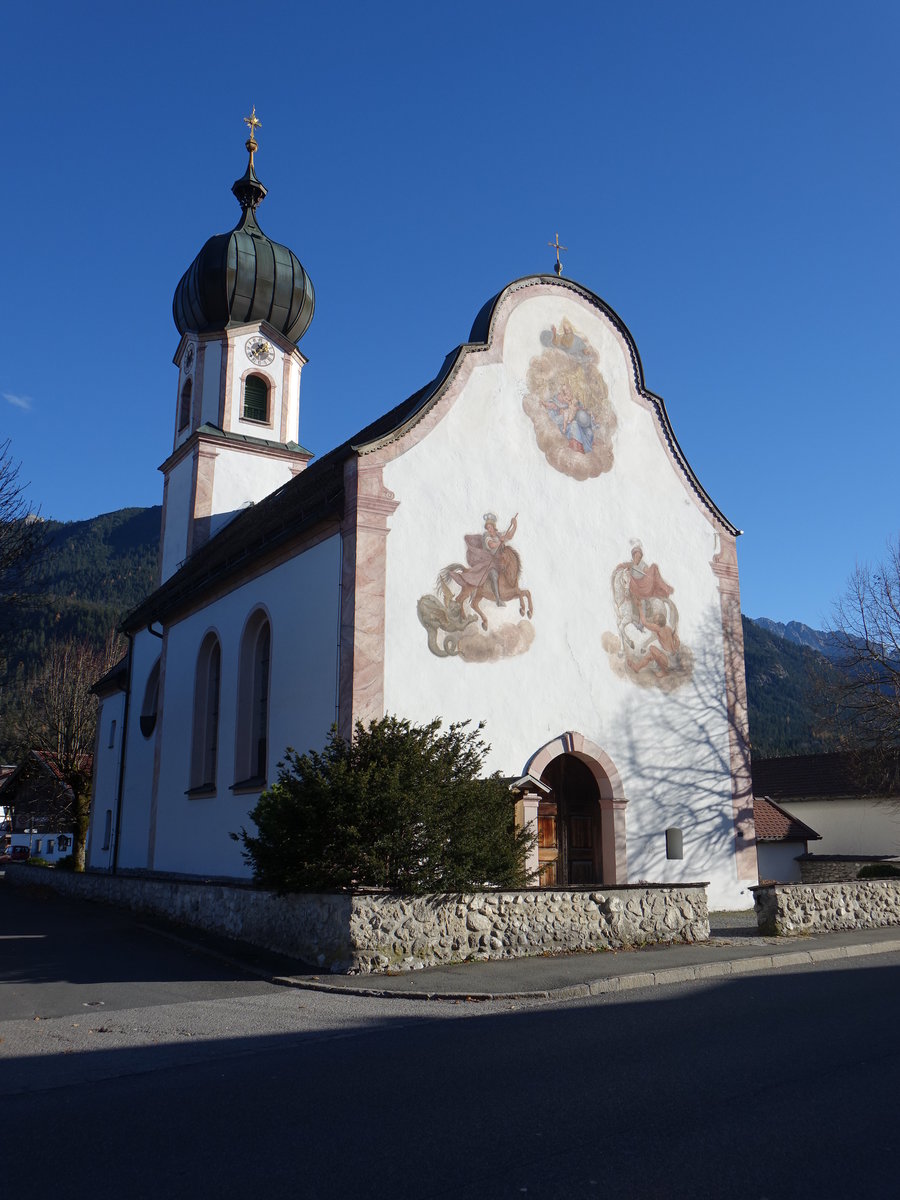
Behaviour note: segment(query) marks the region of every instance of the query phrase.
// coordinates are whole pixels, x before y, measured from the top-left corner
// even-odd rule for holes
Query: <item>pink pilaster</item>
[[[756,880],[758,876],[750,763],[748,714],[738,572],[735,537],[723,530],[720,534],[720,549],[711,562],[713,572],[718,577],[722,621],[728,731],[732,786],[732,797],[736,866],[738,880]]]
[[[384,716],[384,648],[385,626],[386,548],[388,519],[398,506],[393,494],[382,483],[382,462],[373,457],[351,458],[345,465],[345,511],[342,526],[342,579],[341,610],[339,732],[346,738],[350,737],[357,721],[367,724]]]

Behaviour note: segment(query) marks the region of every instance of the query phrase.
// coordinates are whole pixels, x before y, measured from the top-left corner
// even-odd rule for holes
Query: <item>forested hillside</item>
[[[743,620],[745,659],[752,756],[759,758],[818,752],[836,748],[832,734],[825,728],[817,710],[817,693],[823,676],[833,669],[823,655],[809,646],[791,641],[744,616]]]
[[[5,749],[3,714],[14,695],[16,682],[35,670],[50,640],[72,636],[100,645],[124,614],[151,590],[155,582],[161,511],[160,507],[124,509],[81,522],[45,522],[46,548],[35,569],[30,597],[0,633],[0,757]],[[815,679],[828,666],[823,656],[809,645],[797,644],[771,622],[758,623],[744,617],[745,656],[752,746],[754,757],[803,753],[832,748],[816,717],[814,701]]]
[[[156,579],[161,507],[124,509],[81,522],[44,522],[45,546],[36,562],[24,604],[13,608],[0,628],[0,755],[9,752],[4,716],[15,698],[16,685],[36,669],[50,641],[71,636],[101,646],[124,614],[152,589]]]

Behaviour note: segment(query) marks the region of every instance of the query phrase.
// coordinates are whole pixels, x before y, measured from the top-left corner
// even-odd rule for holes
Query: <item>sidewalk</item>
[[[475,962],[392,975],[346,976],[274,976],[272,981],[296,987],[368,996],[419,999],[509,1000],[516,999],[572,999],[605,993],[741,974],[900,951],[900,927],[885,929],[839,932],[796,938],[715,938],[704,944],[611,952]]]
[[[471,962],[384,975],[335,975],[315,972],[301,964],[277,958],[255,948],[198,933],[153,922],[148,927],[202,951],[212,954],[281,985],[321,991],[382,998],[448,1000],[572,999],[607,993],[900,952],[900,927],[839,932],[790,938],[762,937],[756,931],[754,913],[711,914],[711,939],[706,943],[590,953]]]

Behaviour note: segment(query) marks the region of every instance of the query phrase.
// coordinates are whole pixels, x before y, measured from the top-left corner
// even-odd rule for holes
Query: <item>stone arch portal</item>
[[[529,778],[540,781],[540,798],[532,811],[538,836],[537,865],[542,886],[613,885],[627,883],[626,820],[626,800],[618,770],[604,750],[577,732],[566,732],[544,746],[533,755],[526,768]]]

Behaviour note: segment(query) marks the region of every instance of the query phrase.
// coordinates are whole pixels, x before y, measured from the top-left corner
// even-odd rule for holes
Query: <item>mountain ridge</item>
[[[842,652],[832,632],[813,628],[799,621],[778,622],[766,617],[754,618],[754,623],[768,632],[793,644],[806,646],[820,653],[831,661],[836,661],[841,658]]]
[[[35,566],[31,592],[6,628],[0,628],[0,755],[10,743],[4,736],[4,713],[14,701],[16,687],[38,667],[49,641],[70,636],[101,645],[125,614],[143,600],[156,584],[161,507],[127,508],[72,522],[44,521],[47,537],[44,553]],[[745,659],[752,754],[760,758],[832,750],[835,745],[816,713],[816,688],[836,656],[829,634],[798,622],[780,623],[767,618],[753,619],[743,616]]]

